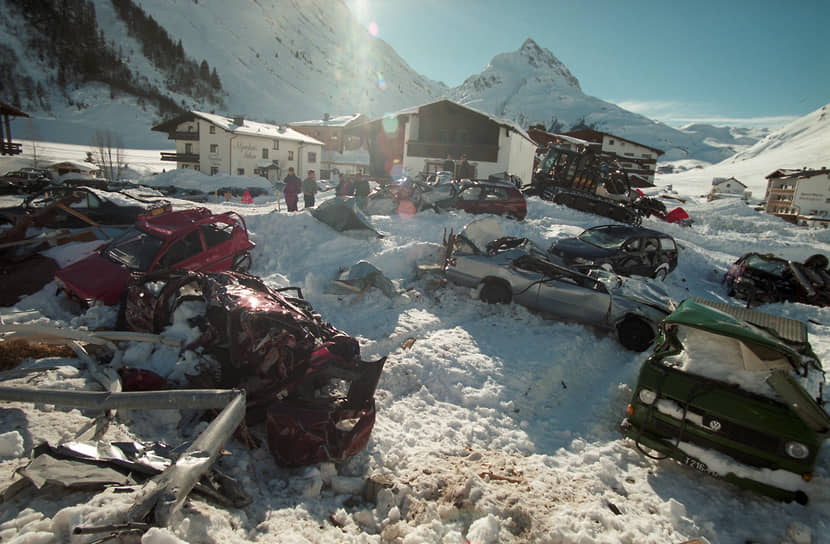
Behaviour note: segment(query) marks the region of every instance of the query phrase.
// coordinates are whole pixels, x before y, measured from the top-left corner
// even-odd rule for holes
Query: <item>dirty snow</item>
[[[335,232],[305,212],[287,214],[273,199],[246,206],[235,200],[206,204],[219,211],[234,209],[244,216],[256,246],[252,271],[274,287],[297,286],[325,320],[359,339],[365,360],[389,355],[376,393],[378,419],[367,449],[340,465],[326,463],[299,469],[278,468],[265,447],[251,450],[232,439],[218,463],[251,493],[254,503],[242,509],[225,509],[193,496],[168,527],[146,532],[142,542],[395,543],[677,543],[697,537],[708,543],[757,542],[821,542],[830,531],[830,451],[820,454],[807,506],[774,502],[670,461],[655,461],[642,455],[618,430],[644,355],[626,351],[610,336],[585,326],[546,319],[519,306],[489,306],[471,298],[474,291],[453,286],[439,287],[428,277],[416,276],[416,265],[436,263],[444,230],[459,230],[476,216],[459,213],[372,217],[384,239]],[[800,228],[758,213],[739,202],[703,200],[694,195],[704,192],[673,175],[674,196],[689,198],[684,206],[696,222],[691,229],[647,219],[644,225],[675,236],[681,248],[678,268],[666,278],[666,287],[676,302],[693,295],[730,303],[720,279],[730,264],[747,251],[773,252],[798,261],[818,252],[830,254],[830,232]],[[90,542],[96,537],[70,536],[73,527],[123,521],[133,494],[112,492],[37,492],[30,487],[0,505],[0,537],[5,542]],[[90,423],[92,413],[52,406],[2,402],[0,412],[0,480],[11,481],[13,471],[26,463],[35,445],[76,439]],[[113,325],[115,309],[95,306],[81,315],[50,286],[0,311],[4,323],[35,323],[89,329]],[[542,247],[608,221],[531,197],[525,222],[496,218],[505,235],[529,237]],[[118,417],[105,432],[104,440],[166,441],[174,446],[195,438],[204,426],[174,412],[133,410]],[[97,389],[87,369],[76,358],[29,361],[2,385],[70,389]],[[378,267],[398,290],[392,298],[373,288],[360,296],[327,294],[329,282],[363,259]],[[123,359],[181,381],[199,362],[173,349],[129,344]],[[762,306],[761,310],[809,322],[810,339],[820,359],[830,361],[830,309],[781,303]],[[364,478],[381,475],[391,483],[372,503],[359,498]],[[186,341],[191,331],[178,319],[166,334]]]

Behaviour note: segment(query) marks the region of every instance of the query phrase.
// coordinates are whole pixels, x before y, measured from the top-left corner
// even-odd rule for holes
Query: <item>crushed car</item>
[[[18,206],[0,209],[0,215],[11,223],[15,223],[25,217],[33,218],[33,225],[54,228],[76,228],[89,226],[90,221],[102,225],[132,225],[140,216],[155,215],[171,211],[171,204],[165,200],[148,200],[120,192],[114,192],[88,187],[66,187],[51,188],[28,197]]]
[[[811,480],[819,451],[830,430],[830,418],[824,409],[823,391],[824,371],[808,340],[806,323],[732,305],[700,299],[687,299],[661,323],[661,332],[652,353],[642,366],[623,424],[624,433],[645,453],[653,458],[671,458],[692,468],[777,499],[806,504],[813,484]]]
[[[118,303],[131,274],[144,274],[167,268],[205,271],[248,270],[251,264],[250,252],[254,244],[249,238],[244,219],[235,212],[214,214],[206,208],[195,208],[164,213],[160,215],[142,217],[119,237],[91,255],[59,270],[55,275],[58,286],[71,298],[85,304],[97,300],[109,305]]]
[[[659,285],[633,279],[624,279],[604,269],[593,269],[584,273],[554,262],[547,253],[527,238],[504,237],[495,218],[485,218],[468,224],[459,234],[450,233],[445,242],[446,249],[444,266],[446,278],[456,284],[476,289],[480,300],[490,303],[508,303],[515,302],[559,319],[572,320],[615,332],[619,341],[625,348],[635,351],[645,351],[655,339],[658,324],[670,311],[671,300]]]
[[[595,267],[607,264],[619,275],[640,275],[662,280],[677,267],[678,259],[678,249],[675,240],[670,236],[649,228],[627,225],[601,225],[584,231],[576,237],[561,240],[552,245],[549,251],[563,259],[567,265],[578,268]]]
[[[340,461],[364,448],[368,441],[375,419],[374,394],[385,360],[363,361],[357,341],[323,320],[303,297],[300,289],[295,287],[273,289],[256,277],[238,272],[201,273],[178,271],[166,271],[136,278],[129,284],[121,313],[125,327],[136,332],[158,333],[173,322],[176,310],[186,304],[189,321],[200,332],[187,349],[199,349],[219,366],[206,372],[198,385],[245,389],[247,394],[246,418],[249,425],[266,421],[269,448],[278,463],[287,466],[299,466],[325,461]]]
[[[491,180],[471,180],[455,181],[439,174],[426,181],[407,178],[402,178],[390,184],[380,187],[369,195],[365,210],[369,215],[411,214],[427,209],[442,211],[457,209],[473,214],[490,214],[501,215],[521,220],[525,218],[527,213],[527,206],[525,196],[512,182],[497,179]]]
[[[821,254],[812,255],[802,263],[781,258],[771,254],[747,253],[734,262],[723,278],[729,296],[745,300],[748,306],[782,301],[797,302],[818,306],[830,306],[830,271],[828,271],[828,258]]]

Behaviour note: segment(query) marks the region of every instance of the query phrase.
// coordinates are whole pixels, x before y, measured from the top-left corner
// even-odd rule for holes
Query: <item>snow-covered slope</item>
[[[498,54],[480,74],[472,75],[461,85],[452,89],[418,74],[383,40],[377,39],[361,26],[341,0],[247,0],[238,2],[178,0],[165,1],[133,0],[145,13],[164,28],[173,41],[180,41],[186,56],[196,62],[206,61],[218,74],[224,94],[224,115],[242,114],[264,122],[287,122],[321,118],[323,114],[362,113],[370,117],[447,97],[490,114],[515,121],[525,127],[539,122],[549,129],[555,118],[565,131],[579,122],[667,152],[661,160],[695,159],[711,163],[718,162],[747,146],[750,134],[737,141],[728,131],[721,140],[718,131],[689,130],[681,131],[583,93],[576,76],[549,51],[528,38],[517,51]],[[164,136],[148,131],[159,119],[153,108],[140,105],[132,96],[111,95],[108,87],[93,83],[65,89],[66,96],[55,87],[55,67],[26,49],[24,38],[14,29],[27,27],[22,21],[9,18],[5,33],[20,58],[20,70],[44,87],[48,107],[31,100],[23,104],[39,121],[16,121],[13,129],[24,138],[86,143],[97,127],[124,131],[125,147],[161,147]],[[129,36],[127,24],[118,16],[110,0],[92,0],[100,31],[140,81],[146,81],[185,109],[214,110],[218,107],[172,91],[166,75],[143,55],[140,41]],[[0,0],[0,15],[11,15],[13,0]],[[118,104],[117,112],[108,106]]]
[[[763,199],[767,183],[765,176],[780,168],[791,169],[807,168],[818,169],[824,166],[830,167],[830,104],[827,104],[767,136],[752,146],[730,158],[717,164],[701,168],[695,168],[679,174],[657,175],[656,185],[671,184],[675,186],[681,185],[692,194],[702,194],[710,191],[712,179],[716,177],[736,177],[752,191],[754,199]]]

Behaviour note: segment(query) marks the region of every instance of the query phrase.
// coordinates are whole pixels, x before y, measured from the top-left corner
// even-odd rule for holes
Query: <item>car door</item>
[[[201,237],[198,229],[194,229],[171,243],[161,254],[153,268],[155,270],[166,268],[174,268],[192,270],[199,270],[199,261],[203,256],[204,250]]]
[[[642,239],[639,237],[631,237],[626,242],[621,245],[616,258],[616,262],[613,267],[615,272],[625,275],[638,274],[642,274],[641,270],[643,269]]]
[[[652,276],[656,268],[660,263],[660,243],[657,237],[650,236],[642,239],[641,264],[637,273],[637,274],[645,276]]]
[[[604,286],[600,283],[583,275],[562,270],[552,270],[539,286],[537,306],[542,310],[562,318],[597,325],[605,325],[611,302],[611,298]]]
[[[199,265],[199,270],[206,271],[222,271],[230,269],[234,257],[237,250],[234,246],[234,231],[235,225],[221,221],[215,221],[210,223],[204,224],[199,226],[199,231],[203,238],[206,250]]]
[[[481,186],[467,186],[460,191],[456,199],[455,208],[463,210],[469,213],[479,213],[482,188]]]

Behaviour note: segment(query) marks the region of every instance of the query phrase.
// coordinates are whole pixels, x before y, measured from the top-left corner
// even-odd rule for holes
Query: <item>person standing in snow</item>
[[[447,157],[442,166],[443,170],[451,172],[455,178],[455,164],[450,154],[448,152]]]
[[[301,179],[295,175],[293,167],[289,167],[288,174],[284,180],[284,196],[288,212],[298,211],[298,196],[301,190]]]
[[[336,188],[336,192],[337,196],[352,196],[354,191],[351,179],[347,176],[342,176]]]
[[[369,181],[362,176],[359,172],[355,177],[354,189],[356,204],[359,209],[365,210],[366,205],[370,191]]]
[[[313,208],[315,205],[315,196],[318,190],[317,183],[315,177],[315,170],[309,170],[306,178],[302,182],[302,190],[304,198],[304,208]]]
[[[458,168],[458,179],[472,179],[475,174],[473,165],[468,162],[466,155],[461,155],[461,163]]]

